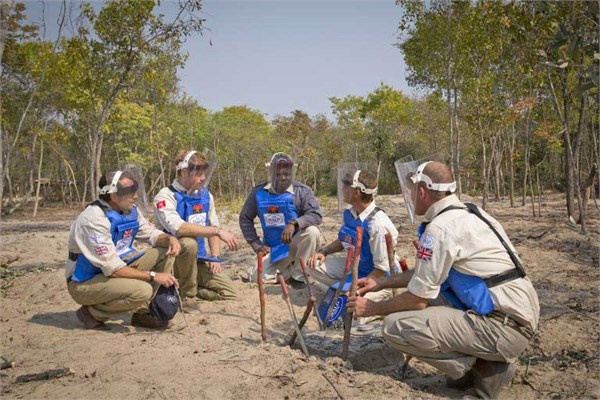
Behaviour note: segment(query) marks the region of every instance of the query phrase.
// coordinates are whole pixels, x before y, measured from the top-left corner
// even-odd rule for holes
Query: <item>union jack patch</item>
[[[417,258],[427,262],[431,261],[432,255],[432,249],[423,246],[419,246],[419,247],[416,254]]]
[[[101,256],[107,254],[109,250],[107,245],[99,245],[94,248],[94,251],[96,255]]]

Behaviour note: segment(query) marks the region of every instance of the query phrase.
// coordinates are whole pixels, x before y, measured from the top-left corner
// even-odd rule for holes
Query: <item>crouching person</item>
[[[157,227],[180,237],[183,248],[195,256],[186,260],[187,264],[175,263],[175,275],[180,281],[184,312],[198,315],[199,310],[194,301],[195,297],[209,301],[235,299],[238,295],[231,279],[222,269],[220,255],[220,241],[224,242],[231,251],[238,249],[238,240],[235,235],[221,228],[216,212],[214,198],[207,188],[217,160],[209,160],[206,154],[195,151],[181,151],[175,159],[177,175],[170,186],[161,189],[155,197],[153,203]]]
[[[403,162],[396,165],[410,219],[414,220],[414,214],[424,216],[426,221],[421,224],[418,233],[419,239],[414,270],[388,278],[364,279],[358,281],[358,294],[363,295],[383,289],[405,287],[406,291],[390,300],[374,303],[363,297],[354,297],[348,300],[348,306],[358,317],[386,314],[382,336],[394,349],[430,364],[446,374],[448,386],[457,389],[473,388],[481,398],[497,398],[502,388],[509,384],[515,372],[515,363],[528,344],[537,328],[540,308],[537,295],[523,268],[514,248],[500,224],[486,213],[472,204],[464,204],[453,194],[456,184],[448,167],[438,162]]]
[[[77,317],[84,325],[85,329],[109,329],[104,323],[114,315],[133,311],[131,325],[149,328],[162,329],[168,327],[168,322],[151,316],[148,306],[150,301],[160,285],[167,287],[178,286],[178,282],[170,271],[165,270],[167,256],[176,256],[180,254],[181,247],[177,239],[157,229],[139,212],[135,203],[138,198],[138,183],[125,171],[108,172],[99,181],[100,191],[99,199],[88,205],[71,226],[68,245],[69,257],[66,267],[66,276],[69,294],[81,306],[76,313]],[[133,246],[134,239],[154,246],[143,253],[135,250]]]

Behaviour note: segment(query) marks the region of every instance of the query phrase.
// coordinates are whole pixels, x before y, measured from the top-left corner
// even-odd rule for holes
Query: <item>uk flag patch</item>
[[[420,245],[418,249],[416,254],[417,258],[422,260],[425,262],[427,262],[431,261],[432,255],[432,249],[424,246]]]
[[[107,254],[109,250],[107,245],[99,245],[94,248],[96,255],[101,256]]]

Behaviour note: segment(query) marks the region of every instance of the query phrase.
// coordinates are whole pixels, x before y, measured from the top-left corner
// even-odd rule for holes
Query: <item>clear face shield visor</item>
[[[204,177],[199,186],[190,188],[190,194],[192,194],[203,189],[207,189],[217,164],[216,156],[211,151],[212,157],[205,155],[206,160],[208,161],[196,162],[191,161],[192,155],[199,153],[196,151],[190,151],[182,161],[177,164],[176,169],[178,171],[185,170],[189,178]]]
[[[147,203],[144,203],[145,197],[145,193],[143,190],[143,178],[137,175],[130,170],[124,168],[115,172],[114,173],[110,183],[99,189],[99,195],[114,194],[121,198],[132,197],[137,193],[138,195],[135,201],[137,208],[145,212]],[[125,171],[129,177],[133,183],[123,183],[122,178]]]
[[[280,153],[276,153],[269,163],[265,164],[268,169],[269,181],[274,191],[281,194],[287,190],[295,179],[295,175],[297,170],[297,165],[287,156]]]
[[[353,191],[357,188],[363,193],[374,194],[377,189],[367,189],[362,183],[358,181],[358,178],[360,171],[369,169],[366,163],[354,162],[356,163],[345,163],[338,166],[337,179],[338,211],[342,211],[347,208],[350,203]]]

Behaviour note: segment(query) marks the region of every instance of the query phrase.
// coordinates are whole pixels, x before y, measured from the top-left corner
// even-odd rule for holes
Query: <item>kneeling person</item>
[[[343,212],[343,225],[340,229],[336,240],[324,247],[311,256],[308,265],[312,268],[311,275],[318,281],[327,285],[331,285],[343,278],[346,257],[339,257],[325,258],[331,254],[342,251],[349,246],[355,246],[357,227],[363,227],[363,237],[361,246],[358,273],[358,278],[369,277],[380,277],[390,273],[394,267],[389,265],[385,236],[389,231],[395,244],[399,233],[385,212],[376,206],[374,198],[377,188],[377,181],[375,176],[368,171],[360,170],[350,170],[343,174],[340,204],[345,203],[352,206]],[[375,293],[370,293],[366,296],[373,301],[380,301],[391,297],[392,293],[389,289]],[[362,319],[361,324],[369,321]],[[348,280],[352,279],[349,275]]]
[[[132,325],[153,328],[165,328],[169,322],[153,318],[149,313],[148,304],[160,285],[167,287],[179,285],[177,281],[165,267],[167,255],[177,256],[180,252],[181,248],[177,239],[157,229],[145,219],[136,206],[138,183],[127,172],[115,171],[102,176],[99,182],[100,190],[99,199],[88,205],[71,226],[68,245],[69,253],[66,268],[66,278],[70,295],[81,307],[77,312],[78,319],[83,322],[86,329],[108,329],[104,323],[113,315],[133,311]],[[134,239],[150,244],[153,248],[141,253],[132,248]]]
[[[196,256],[189,260],[195,267],[191,268],[181,265],[175,265],[175,276],[181,280],[181,293],[186,299],[184,303],[188,312],[195,312],[193,298],[197,297],[209,301],[235,299],[237,294],[232,281],[222,270],[219,258],[220,252],[220,241],[225,242],[230,250],[237,250],[238,241],[234,234],[220,228],[212,194],[207,190],[207,180],[215,165],[211,166],[205,154],[195,151],[181,151],[175,159],[177,175],[171,185],[160,190],[153,202],[157,227],[174,234],[179,237],[183,247],[188,249]],[[209,258],[204,238],[208,238]]]

